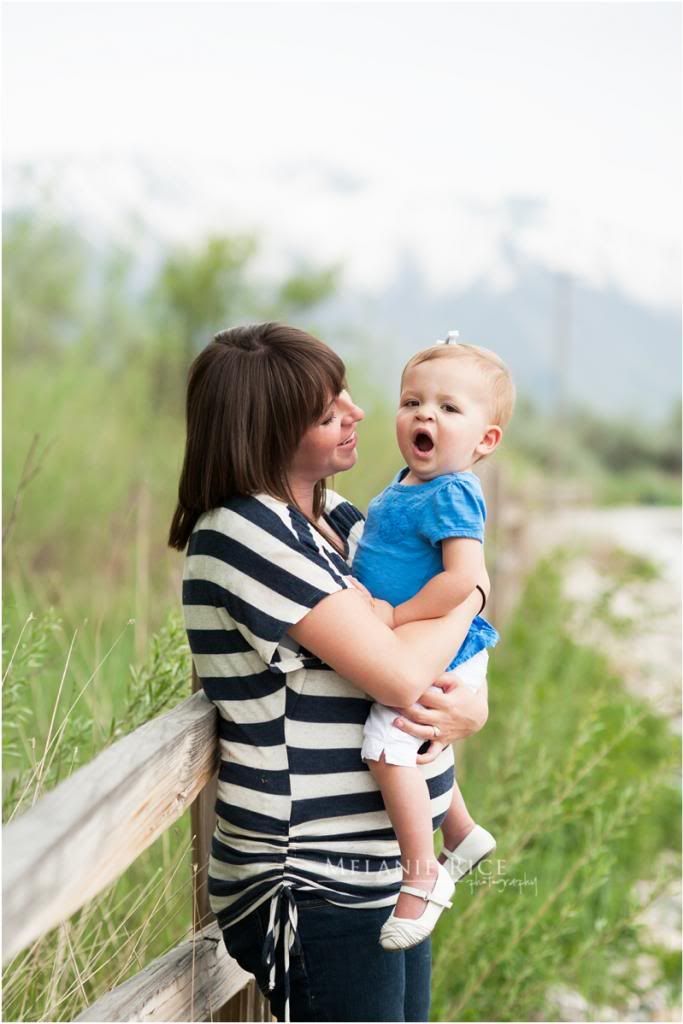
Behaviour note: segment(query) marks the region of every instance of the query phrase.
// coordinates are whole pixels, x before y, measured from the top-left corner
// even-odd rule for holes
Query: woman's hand
[[[420,702],[404,709],[404,713],[394,720],[394,724],[403,731],[424,740],[430,740],[430,746],[427,752],[417,756],[417,764],[425,764],[435,760],[445,747],[456,740],[464,738],[480,730],[488,719],[487,685],[483,685],[476,693],[457,679],[457,669],[439,677],[435,682],[420,698]],[[433,725],[439,729],[439,736],[435,737]]]

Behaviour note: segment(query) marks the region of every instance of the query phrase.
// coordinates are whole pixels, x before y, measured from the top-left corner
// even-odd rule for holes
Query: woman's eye
[[[328,425],[333,422],[334,419],[336,418],[334,414],[332,414],[326,419],[321,422],[321,425]]]

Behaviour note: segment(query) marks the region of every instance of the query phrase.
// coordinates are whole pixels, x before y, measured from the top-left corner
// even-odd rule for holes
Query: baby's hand
[[[394,612],[394,607],[384,600],[378,599],[372,599],[372,608],[375,613],[389,628],[394,629],[395,627]]]
[[[362,586],[359,580],[356,580],[355,577],[349,577],[348,581],[352,587],[356,590],[369,601],[373,601],[373,596],[370,592],[367,587]]]
[[[395,629],[394,608],[389,603],[380,599],[373,598],[370,592],[362,583],[352,576],[347,579],[353,587],[366,599],[374,613],[391,629]]]
[[[352,576],[348,576],[348,581],[367,601],[372,606],[374,600],[368,589],[358,580]]]

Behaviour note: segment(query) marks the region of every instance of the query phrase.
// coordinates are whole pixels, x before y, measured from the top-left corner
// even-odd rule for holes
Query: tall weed
[[[67,659],[63,659],[64,625],[52,609],[41,616],[29,616],[16,637],[5,628],[5,665],[3,679],[3,731],[5,763],[2,818],[8,822],[109,744],[189,696],[191,668],[186,636],[178,610],[173,610],[151,642],[148,658],[140,668],[130,668],[121,701],[108,718],[94,714],[103,684],[95,669],[80,690],[72,680],[71,657],[77,637],[72,638]],[[89,1002],[176,945],[191,926],[191,851],[188,814],[170,827],[113,885],[14,959],[3,972],[3,1020],[72,1020]],[[42,698],[46,691],[57,693],[51,709]],[[82,700],[87,692],[92,702]]]

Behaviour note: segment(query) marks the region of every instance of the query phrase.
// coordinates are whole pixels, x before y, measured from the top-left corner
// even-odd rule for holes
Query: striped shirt
[[[316,531],[296,508],[265,494],[235,498],[200,516],[188,544],[183,577],[183,603],[186,628],[195,667],[206,695],[219,709],[220,765],[215,809],[217,817],[209,863],[209,902],[221,928],[232,925],[270,899],[270,919],[264,952],[273,988],[276,974],[276,948],[283,951],[287,1020],[289,951],[296,936],[297,916],[292,890],[311,893],[336,905],[361,908],[393,905],[401,882],[400,851],[377,784],[360,756],[364,723],[373,699],[293,640],[286,632],[326,596],[349,587],[350,565],[365,522],[359,510],[328,489],[324,518],[345,544],[344,558]],[[434,829],[441,824],[450,803],[453,783],[453,751],[448,745],[434,762],[419,767],[428,782]]]

